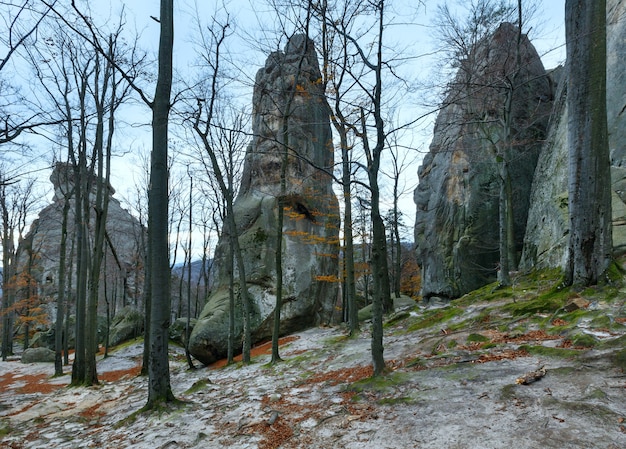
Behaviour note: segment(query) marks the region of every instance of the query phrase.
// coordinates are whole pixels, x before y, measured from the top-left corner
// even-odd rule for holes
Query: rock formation
[[[335,280],[338,272],[338,202],[332,190],[331,179],[323,170],[333,170],[333,150],[329,117],[330,110],[325,100],[317,58],[312,41],[300,34],[289,39],[284,51],[273,52],[256,75],[253,103],[253,139],[247,150],[241,186],[234,207],[239,243],[244,254],[248,288],[253,301],[251,326],[254,342],[270,338],[275,300],[276,267],[275,260],[277,210],[279,197],[285,205],[285,219],[282,231],[283,247],[283,307],[281,311],[281,330],[286,333],[325,322],[330,319],[337,292]],[[206,365],[226,355],[228,331],[228,287],[229,281],[228,236],[225,232],[218,243],[214,263],[216,286],[197,322],[190,338],[190,353]],[[287,143],[289,155],[286,177],[286,190],[281,193],[281,168],[284,151],[283,142]],[[236,342],[241,342],[242,326],[242,305],[237,299],[236,324]]]
[[[25,364],[34,363],[54,363],[55,359],[55,353],[52,349],[41,347],[36,348],[27,348],[23,353],[21,358],[21,362]]]
[[[39,296],[50,303],[49,312],[52,320],[56,315],[55,303],[58,290],[58,277],[64,196],[64,192],[70,192],[73,184],[73,170],[67,164],[57,163],[49,179],[55,188],[52,203],[43,209],[18,247],[18,272],[26,273],[30,259],[33,263],[30,272],[36,281]],[[107,231],[106,246],[106,261],[103,265],[106,275],[108,301],[116,300],[120,308],[126,304],[135,304],[143,289],[143,265],[141,255],[141,241],[144,230],[136,218],[123,208],[118,200],[112,196],[115,191],[110,185],[108,191],[110,196],[106,227]],[[68,219],[68,264],[70,264],[71,241],[75,234],[73,206],[71,206]],[[104,283],[103,281],[99,314],[106,315],[104,296]],[[76,286],[74,279],[70,285]],[[90,230],[94,229],[91,221]],[[75,261],[71,266],[75,269]]]
[[[569,226],[568,211],[568,184],[567,108],[565,107],[566,83],[563,78],[552,115],[549,135],[538,164],[534,182],[523,255],[520,267],[524,269],[550,267],[564,268],[567,260],[567,250]],[[626,58],[626,23],[623,19],[626,15],[626,0],[607,0],[607,116],[611,157],[613,233],[613,244],[616,255],[626,253],[626,70],[624,62]]]
[[[519,45],[519,70],[515,77],[518,28],[505,22],[492,36],[480,42],[469,56],[459,63],[460,68],[451,85],[443,107],[436,120],[432,142],[419,170],[419,184],[413,196],[417,207],[415,233],[418,261],[422,268],[422,293],[424,297],[454,298],[494,280],[497,273],[499,257],[499,202],[501,153],[498,146],[505,145],[505,121],[510,117],[508,164],[512,186],[515,246],[517,252],[521,253],[527,218],[531,185],[540,148],[547,124],[553,90],[537,52],[524,34]],[[507,99],[511,99],[510,108],[506,109]]]

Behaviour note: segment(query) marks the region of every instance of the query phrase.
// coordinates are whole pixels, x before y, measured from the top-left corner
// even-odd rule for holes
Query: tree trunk
[[[189,351],[189,342],[191,331],[191,288],[192,266],[192,229],[193,207],[192,209],[193,201],[193,178],[190,174],[189,208],[189,216],[188,255],[187,278],[187,308],[185,332],[185,354],[189,369],[195,369],[191,355]]]
[[[391,297],[387,256],[386,234],[383,220],[380,213],[380,207],[378,179],[381,157],[385,142],[384,124],[381,111],[382,103],[382,46],[384,26],[384,1],[381,0],[378,6],[379,21],[377,51],[377,59],[374,72],[376,81],[374,89],[373,102],[376,133],[376,144],[368,159],[368,177],[371,195],[372,243],[372,266],[374,285],[374,293],[372,309],[372,338],[371,345],[373,364],[374,376],[381,375],[385,369],[385,364],[383,356],[383,336],[382,315],[393,310],[393,301]],[[364,122],[361,129],[365,132],[366,127]],[[367,150],[367,140],[364,141]]]
[[[593,285],[602,279],[612,260],[611,209],[611,179],[606,110],[606,0],[567,0],[565,8],[566,41],[567,45],[567,87],[569,166],[569,209],[570,223],[569,256],[566,278],[568,283],[577,286]]]
[[[72,385],[78,386],[85,384],[85,369],[86,365],[85,354],[85,350],[86,314],[87,276],[88,271],[87,228],[85,222],[89,218],[85,216],[84,201],[84,196],[88,196],[88,193],[85,181],[86,175],[86,163],[84,160],[84,155],[81,151],[78,164],[74,169],[76,182],[75,199],[76,247],[76,297],[75,320],[75,355],[74,362],[72,366]]]
[[[68,292],[65,310],[64,337],[63,341],[64,365],[69,365],[69,344],[70,326],[71,306],[73,286],[73,279],[72,275],[73,271],[75,251],[76,236],[74,232],[70,253],[69,263],[67,271],[67,292]],[[75,304],[75,297],[74,299],[74,306]]]
[[[342,150],[342,183],[344,202],[344,254],[345,288],[346,302],[348,310],[348,318],[350,331],[350,335],[354,335],[359,331],[358,310],[356,298],[355,272],[354,261],[354,250],[352,208],[351,185],[351,174],[346,129],[342,126],[343,132],[340,132],[340,138]]]
[[[506,180],[508,176],[508,169],[505,155],[498,155],[501,158],[500,169],[499,212],[499,260],[500,264],[499,271],[499,277],[498,281],[500,286],[508,286],[511,284],[510,277],[509,254],[508,247],[509,237],[508,233],[509,229],[508,223],[509,217],[507,213],[508,209],[508,205],[506,187]]]
[[[235,300],[234,255],[234,246],[231,244],[228,249],[229,253],[228,258],[229,280],[229,310],[228,333],[227,362],[230,366],[234,361],[235,333]],[[231,229],[227,232],[232,233],[235,231]]]
[[[12,283],[14,282],[12,274],[13,261],[15,254],[15,250],[13,240],[13,233],[10,224],[10,220],[7,199],[6,184],[2,183],[0,186],[0,206],[2,217],[3,228],[2,233],[2,251],[3,255],[2,262],[3,273],[2,274],[2,309],[0,313],[2,317],[2,337],[1,356],[3,361],[6,361],[9,355],[13,354],[13,324],[11,307],[13,304],[14,289]]]
[[[151,291],[150,340],[148,372],[149,377],[147,409],[154,408],[160,404],[173,401],[174,397],[171,389],[168,350],[168,342],[171,311],[169,255],[168,234],[168,126],[172,80],[172,59],[174,36],[173,11],[173,0],[160,0],[160,32],[157,85],[152,106],[153,118],[152,128],[153,134],[149,199],[149,239],[151,250]]]
[[[59,264],[58,277],[57,315],[55,325],[55,376],[59,376],[63,375],[63,363],[62,359],[63,345],[63,337],[64,307],[66,296],[66,267],[67,245],[67,238],[68,216],[70,207],[71,195],[65,194],[62,216],[61,235]]]

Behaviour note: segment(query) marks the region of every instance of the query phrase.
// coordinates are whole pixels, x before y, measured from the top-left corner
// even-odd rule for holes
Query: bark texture
[[[597,283],[608,268],[612,255],[611,214],[611,181],[606,104],[606,0],[567,0],[565,9],[567,54],[568,94],[567,100],[568,114],[569,169],[569,206],[570,228],[568,275],[567,282],[576,285],[591,285]]]

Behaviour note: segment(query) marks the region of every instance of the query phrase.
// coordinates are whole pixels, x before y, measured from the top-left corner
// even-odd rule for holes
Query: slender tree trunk
[[[153,135],[151,164],[149,202],[151,262],[152,277],[151,282],[151,308],[148,400],[146,409],[154,408],[160,404],[173,401],[174,397],[171,389],[168,350],[168,344],[171,310],[168,229],[168,127],[172,81],[172,59],[174,36],[173,9],[173,0],[160,0],[160,19],[159,64],[156,90],[152,107],[153,115],[152,131]]]
[[[345,291],[346,303],[348,310],[348,318],[350,335],[355,335],[359,330],[358,311],[356,297],[354,258],[353,219],[352,217],[351,174],[350,156],[348,147],[347,130],[343,124],[345,123],[342,118],[338,122],[333,116],[333,122],[340,137],[340,141],[342,157],[342,184],[344,203],[344,251]],[[336,114],[340,110],[339,99],[337,99],[336,108]]]
[[[151,323],[151,309],[152,301],[151,297],[152,287],[152,272],[151,265],[152,263],[151,248],[149,241],[146,246],[145,257],[145,272],[143,298],[144,306],[144,348],[141,375],[146,376],[148,375],[148,371],[150,355]],[[149,240],[150,229],[150,225],[148,224],[148,238]],[[148,217],[148,223],[151,222]]]
[[[63,341],[64,365],[69,365],[70,327],[71,305],[73,286],[73,275],[72,277],[74,263],[76,234],[72,239],[72,245],[71,243],[69,263],[66,276],[67,276],[67,291],[65,311],[64,339]],[[75,305],[75,298],[74,303]]]
[[[87,227],[85,222],[89,218],[84,216],[83,197],[88,194],[83,180],[86,176],[85,172],[84,161],[81,160],[78,167],[75,168],[77,187],[76,185],[75,198],[76,248],[76,297],[75,320],[75,355],[74,362],[72,366],[72,385],[83,385],[85,382],[85,369],[86,365],[85,356],[85,352],[86,312],[87,281],[88,263],[87,240]]]
[[[287,109],[283,115],[282,134],[283,157],[282,158],[280,178],[280,194],[277,200],[276,248],[275,258],[276,274],[276,295],[273,322],[272,340],[271,363],[274,364],[282,360],[279,354],[280,323],[282,306],[283,288],[282,249],[283,237],[284,215],[284,198],[286,194],[286,176],[287,172],[289,144],[288,132],[289,108],[292,101],[287,101]]]
[[[2,254],[3,252],[2,265],[3,270],[2,277],[2,308],[1,312],[2,320],[2,339],[1,356],[3,361],[7,360],[8,356],[12,355],[13,351],[13,325],[11,317],[13,313],[11,309],[13,302],[14,291],[12,269],[14,264],[13,259],[15,255],[15,250],[13,240],[13,233],[9,222],[10,220],[7,199],[6,184],[0,184],[0,206],[2,217],[3,226],[2,233]]]
[[[110,300],[108,294],[108,287],[106,268],[106,257],[105,259],[105,270],[104,277],[105,281],[103,287],[104,293],[103,291],[106,309],[106,326],[104,340],[104,353],[103,357],[106,358],[110,355],[108,353],[109,349],[110,335],[111,317],[112,313],[111,309],[113,305],[115,298],[115,290],[117,286],[115,280],[113,287],[113,301]]]
[[[322,66],[323,80],[327,92],[329,82],[332,86],[334,110],[330,117],[332,123],[339,137],[342,160],[342,186],[344,205],[344,216],[343,233],[344,239],[343,272],[344,286],[343,290],[344,308],[344,319],[349,323],[350,335],[354,335],[359,331],[358,312],[356,297],[352,206],[352,180],[350,152],[348,141],[348,129],[347,122],[342,110],[341,86],[348,69],[348,62],[349,58],[347,45],[342,45],[342,53],[340,57],[340,65],[344,68],[331,77],[331,63],[332,41],[338,37],[346,41],[346,37],[340,33],[331,36],[327,21],[328,15],[328,0],[322,0],[314,6],[319,9],[319,14],[321,18],[322,36],[322,50],[323,62]]]
[[[400,298],[401,293],[402,259],[402,245],[400,237],[400,219],[401,215],[398,204],[399,194],[398,184],[400,176],[396,156],[394,156],[394,163],[395,171],[393,193],[393,214],[392,233],[394,237],[395,255],[393,270],[394,274],[393,281],[393,287],[396,298]]]
[[[189,210],[189,215],[188,256],[187,279],[187,314],[185,330],[185,353],[189,369],[193,370],[195,367],[189,351],[189,342],[191,331],[191,296],[192,252],[192,219],[193,207],[192,209],[193,201],[193,178],[190,174]]]
[[[508,286],[511,284],[509,272],[510,272],[508,247],[509,237],[508,233],[509,229],[507,220],[509,218],[507,214],[508,206],[506,191],[506,180],[508,176],[508,169],[505,161],[506,156],[502,156],[502,161],[500,164],[500,181],[499,204],[499,249],[500,263],[499,284],[502,286]]]
[[[388,278],[388,271],[385,272],[387,264],[387,257],[385,239],[385,230],[383,221],[378,208],[378,191],[377,180],[370,177],[370,186],[372,189],[372,208],[371,215],[373,230],[372,259],[372,265],[374,289],[374,293],[372,299],[372,328],[371,347],[374,373],[375,377],[381,374],[385,371],[385,363],[383,355],[383,326],[382,319],[384,311],[384,298],[390,298],[390,294]]]
[[[115,82],[111,87],[111,98],[108,125],[108,137],[106,147],[106,160],[104,155],[105,149],[104,123],[105,117],[105,104],[113,67],[105,65],[102,81],[102,86],[100,86],[100,60],[99,53],[96,59],[96,71],[94,99],[95,99],[97,120],[94,146],[97,159],[96,194],[94,206],[95,214],[95,224],[89,286],[89,295],[87,317],[88,324],[86,344],[86,364],[85,383],[89,385],[98,384],[96,358],[98,350],[98,322],[97,315],[99,296],[100,278],[104,256],[106,232],[106,223],[108,214],[109,198],[111,144],[114,130],[114,106],[116,94]],[[111,52],[113,43],[109,40],[109,51]],[[113,57],[110,52],[108,57]]]
[[[606,0],[566,0],[565,15],[567,54],[567,87],[569,166],[569,207],[570,223],[569,262],[566,277],[567,282],[576,286],[585,286],[595,284],[602,279],[612,260],[612,243],[611,178],[606,109]]]
[[[229,273],[229,308],[228,337],[227,360],[227,364],[231,365],[234,361],[235,331],[235,293],[234,260],[234,247],[231,243],[229,246],[229,259],[228,263]],[[232,233],[234,232],[231,228],[228,232]]]
[[[63,363],[62,359],[63,345],[63,334],[64,310],[64,306],[66,299],[66,273],[67,239],[68,216],[71,202],[71,195],[64,195],[64,202],[62,216],[60,251],[58,275],[57,313],[55,325],[55,376],[59,376],[63,375]]]
[[[379,21],[376,65],[374,71],[376,81],[373,96],[374,117],[376,129],[376,144],[371,152],[366,148],[369,155],[368,162],[368,175],[371,195],[372,247],[372,265],[374,285],[374,294],[372,308],[372,334],[371,347],[373,363],[374,377],[384,373],[385,365],[383,354],[383,337],[382,314],[393,310],[393,302],[391,297],[387,256],[386,234],[383,220],[380,213],[380,207],[378,179],[381,157],[385,142],[384,124],[381,113],[382,75],[382,46],[384,26],[384,1],[382,0],[378,4]],[[365,134],[366,128],[363,121],[362,129]],[[366,138],[363,143],[368,143]]]

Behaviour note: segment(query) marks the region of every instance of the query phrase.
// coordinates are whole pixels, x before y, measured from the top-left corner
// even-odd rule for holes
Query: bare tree
[[[0,60],[0,76],[4,73],[5,68],[9,62],[22,48],[35,42],[37,38],[37,30],[50,12],[50,6],[45,4],[40,5],[35,0],[25,0],[14,4],[10,3],[5,4],[2,20],[4,26],[0,34],[0,44],[6,49]],[[19,98],[19,89],[0,77],[0,95],[5,103],[0,104],[0,145],[16,140],[24,131],[32,130],[41,126],[55,123],[42,117],[43,111],[25,110]],[[51,6],[55,5],[57,0],[52,0]],[[12,106],[21,106],[13,109]]]
[[[68,239],[68,223],[71,204],[71,199],[73,195],[73,188],[69,188],[66,184],[59,182],[60,189],[63,196],[62,223],[61,224],[61,238],[59,252],[58,284],[57,301],[57,314],[55,324],[55,375],[60,377],[63,373],[63,365],[62,361],[63,345],[63,326],[65,315],[65,306],[69,315],[69,304],[66,305],[67,260],[68,253],[67,249]],[[67,331],[66,333],[66,341],[67,339]],[[67,357],[67,350],[65,352]]]
[[[243,132],[246,122],[245,112],[224,106],[225,99],[220,99],[214,81],[219,74],[219,64],[214,60],[214,69],[218,71],[212,74],[209,90],[204,92],[203,98],[212,100],[199,103],[193,128],[201,143],[203,152],[199,159],[210,180],[216,184],[221,196],[223,215],[222,237],[228,236],[227,270],[229,274],[228,339],[227,361],[232,364],[235,350],[236,294],[237,289],[243,308],[242,320],[243,324],[242,358],[245,363],[249,363],[251,344],[250,323],[251,301],[247,286],[246,271],[242,250],[239,243],[237,227],[233,205],[236,194],[237,177],[243,158],[246,136]],[[208,273],[207,260],[203,259],[203,273],[206,273],[205,284],[208,288]],[[214,47],[216,58],[219,54],[218,47]],[[205,230],[205,247],[207,242]]]
[[[174,401],[170,380],[168,349],[171,301],[170,294],[170,274],[168,262],[168,180],[167,164],[168,146],[168,127],[171,104],[170,99],[172,87],[174,28],[173,15],[173,0],[160,0],[160,33],[157,82],[153,102],[149,103],[152,109],[153,117],[152,127],[153,133],[149,203],[149,240],[152,276],[151,283],[151,305],[149,379],[149,393],[146,408],[150,409],[156,407],[160,404]]]
[[[402,184],[402,175],[415,161],[415,156],[410,158],[410,153],[403,150],[403,146],[399,134],[395,133],[388,137],[388,141],[391,171],[386,173],[392,184],[392,196],[393,204],[387,215],[391,249],[390,254],[392,287],[396,298],[400,298],[402,275],[402,242],[401,231],[403,227],[403,214],[400,209],[399,202],[401,196],[409,190],[413,191],[416,185],[408,185]]]
[[[116,72],[113,62],[125,58],[127,49],[120,43],[121,25],[107,37],[103,55],[80,39],[76,39],[76,29],[65,29],[57,19],[46,30],[44,44],[30,47],[28,53],[33,70],[54,113],[49,114],[62,124],[61,131],[73,174],[61,164],[56,166],[66,205],[72,200],[74,228],[76,232],[76,286],[77,290],[76,317],[76,353],[72,381],[75,385],[97,383],[96,354],[98,348],[97,325],[97,311],[100,295],[100,278],[106,243],[106,223],[109,199],[112,193],[109,181],[113,139],[116,125],[115,112],[128,96],[129,86]],[[65,294],[65,260],[66,242],[62,241],[59,277],[61,297]],[[58,349],[56,370],[60,368],[60,346]],[[62,298],[60,298],[58,317],[62,317]],[[67,232],[67,218],[65,218],[62,235]]]
[[[149,258],[148,271],[150,295],[148,301],[150,323],[147,335],[149,340],[148,373],[149,378],[148,399],[144,410],[150,410],[162,404],[175,401],[171,388],[168,351],[168,331],[170,323],[171,303],[168,237],[168,130],[171,100],[173,73],[173,45],[174,41],[173,0],[161,0],[158,22],[160,27],[158,69],[155,92],[152,100],[135,84],[131,68],[126,67],[117,61],[112,61],[114,67],[152,111],[152,142],[148,215],[149,242],[148,247]],[[98,53],[106,57],[107,53],[101,42],[102,38],[90,19],[73,4],[71,4],[89,30],[79,35],[92,44]],[[64,23],[75,30],[75,25],[65,19]],[[55,11],[60,19],[64,16]]]
[[[4,362],[13,352],[13,333],[14,315],[13,306],[15,301],[17,257],[15,244],[17,237],[22,238],[27,222],[27,217],[34,202],[33,180],[21,181],[15,179],[11,182],[4,182],[0,177],[0,219],[2,223],[1,245],[2,255],[2,306],[0,310],[0,315],[2,322],[2,328],[1,357]],[[0,166],[0,173],[4,171]]]
[[[356,296],[356,290],[352,206],[353,174],[353,162],[352,158],[354,143],[350,139],[352,126],[344,110],[344,96],[351,85],[349,74],[350,67],[349,44],[348,35],[358,10],[357,3],[346,2],[342,5],[337,5],[337,14],[340,18],[333,17],[333,5],[329,5],[328,0],[322,0],[314,9],[314,17],[319,21],[321,29],[323,68],[323,81],[325,88],[329,95],[332,110],[331,119],[334,128],[338,135],[341,154],[341,184],[343,195],[343,229],[344,249],[343,253],[344,303],[347,310],[346,318],[349,324],[351,336],[359,330],[358,310]],[[331,17],[335,26],[328,26],[327,21]],[[339,30],[335,31],[338,26]]]
[[[380,210],[379,174],[382,156],[385,146],[386,132],[383,117],[383,71],[386,65],[383,55],[383,45],[385,26],[385,0],[377,0],[367,4],[366,9],[373,19],[371,41],[365,44],[366,36],[353,36],[344,29],[339,29],[333,20],[325,19],[327,26],[331,26],[345,38],[347,44],[355,51],[361,68],[351,67],[348,72],[352,82],[359,87],[368,101],[357,107],[358,121],[352,124],[352,130],[359,137],[366,160],[365,169],[371,205],[370,214],[372,225],[372,256],[371,260],[374,285],[374,292],[372,306],[372,358],[375,375],[381,375],[385,369],[383,354],[383,341],[382,314],[393,309],[391,299],[387,258],[387,244],[385,227]],[[371,77],[371,84],[366,84],[367,74]],[[374,133],[372,138],[370,131],[373,127]]]
[[[252,302],[248,291],[245,264],[239,242],[238,233],[233,206],[235,197],[234,179],[235,161],[241,148],[240,140],[242,120],[240,115],[232,116],[233,121],[227,122],[226,109],[220,106],[220,83],[223,46],[228,35],[229,21],[222,24],[215,21],[213,27],[209,28],[209,36],[202,33],[203,48],[202,59],[211,70],[206,83],[199,85],[203,90],[199,92],[193,125],[194,132],[201,142],[204,153],[201,157],[202,164],[207,172],[212,171],[225,203],[225,232],[230,241],[229,266],[236,264],[238,276],[238,289],[243,307],[243,329],[242,356],[244,363],[250,363],[251,335],[250,323]],[[235,315],[233,281],[234,270],[230,270],[231,285],[229,293],[229,361],[232,357],[232,339],[234,335],[234,325]],[[218,117],[219,112],[225,115]]]

